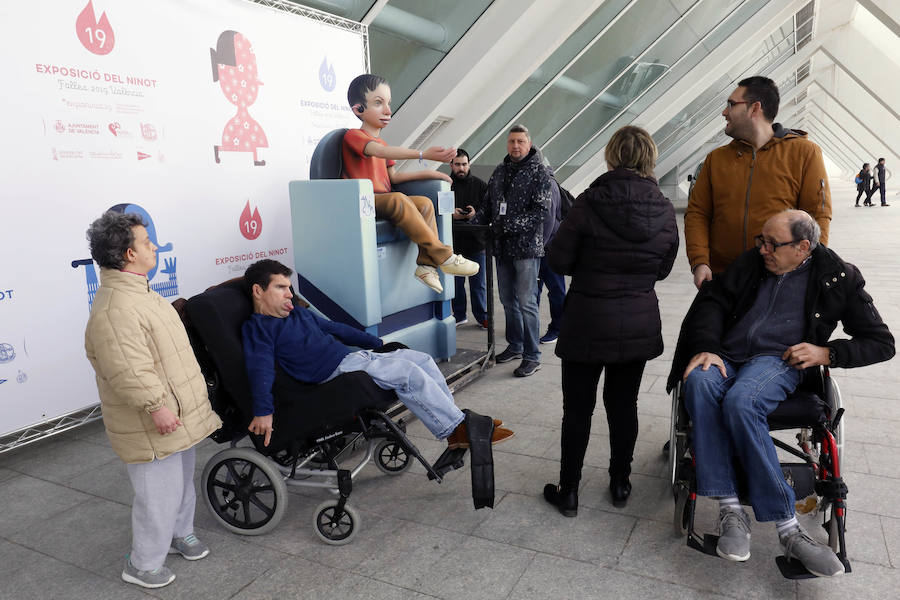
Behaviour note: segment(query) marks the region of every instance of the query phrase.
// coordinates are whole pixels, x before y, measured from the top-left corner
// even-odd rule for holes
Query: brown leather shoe
[[[470,446],[468,439],[467,431],[464,421],[446,438],[449,449],[466,448]],[[491,444],[496,444],[507,440],[515,435],[513,431],[496,425],[497,420],[494,420],[495,426],[491,440]]]

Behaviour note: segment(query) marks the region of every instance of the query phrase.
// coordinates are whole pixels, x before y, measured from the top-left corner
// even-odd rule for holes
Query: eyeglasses
[[[797,243],[800,240],[793,240],[786,242],[774,242],[767,240],[761,235],[754,236],[754,241],[757,248],[765,248],[767,252],[772,253],[781,247]]]
[[[726,108],[730,109],[737,105],[744,104],[748,104],[751,102],[747,101],[733,101],[729,99],[728,98]]]

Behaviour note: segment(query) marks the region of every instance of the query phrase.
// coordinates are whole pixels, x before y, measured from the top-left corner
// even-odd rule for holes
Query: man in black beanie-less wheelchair
[[[297,380],[309,383],[324,383],[346,372],[365,371],[381,389],[394,391],[402,402],[437,439],[447,439],[450,449],[467,448],[469,444],[463,413],[456,405],[442,373],[429,355],[413,350],[405,349],[384,353],[374,353],[368,350],[354,351],[345,344],[372,349],[382,347],[381,339],[347,325],[318,317],[312,311],[293,306],[290,285],[291,269],[276,261],[265,259],[251,265],[243,276],[252,297],[254,312],[242,327],[244,355],[252,393],[254,417],[248,427],[251,432],[265,436],[264,445],[268,446],[272,433],[274,406],[272,393],[276,364]],[[495,444],[510,438],[515,434],[496,421],[491,442]]]

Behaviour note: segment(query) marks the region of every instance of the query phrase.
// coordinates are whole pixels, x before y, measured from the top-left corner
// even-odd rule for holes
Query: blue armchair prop
[[[439,271],[444,292],[439,295],[416,280],[413,275],[418,249],[405,234],[388,221],[375,218],[372,181],[341,179],[341,144],[346,129],[338,129],[327,134],[321,139],[312,156],[309,181],[290,181],[289,186],[295,266],[298,274],[298,292],[330,319],[359,327],[385,340],[401,342],[411,348],[430,354],[436,359],[449,359],[456,351],[456,329],[450,303],[455,290],[450,277]],[[394,189],[409,195],[427,196],[434,202],[439,237],[445,244],[452,245],[452,218],[450,214],[438,214],[437,191],[449,190],[449,183],[437,180],[407,182]]]

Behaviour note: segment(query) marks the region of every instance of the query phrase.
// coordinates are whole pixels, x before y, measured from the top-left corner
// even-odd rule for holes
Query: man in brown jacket
[[[685,218],[686,250],[696,287],[725,269],[744,251],[754,246],[754,237],[760,233],[763,225],[770,217],[786,209],[802,209],[816,220],[821,230],[820,243],[827,245],[831,213],[830,190],[820,147],[808,140],[805,132],[787,129],[774,122],[780,99],[778,88],[772,80],[760,75],[741,80],[729,97],[722,114],[726,120],[725,133],[734,139],[727,145],[713,150],[705,160],[690,196]]]
[[[92,223],[87,233],[92,257],[100,267],[101,284],[95,296],[85,335],[86,354],[94,369],[102,407],[104,424],[113,450],[124,462],[135,493],[132,509],[132,548],[122,573],[122,580],[152,589],[170,584],[176,576],[163,564],[168,553],[178,553],[190,561],[204,558],[210,550],[194,536],[193,522],[196,499],[193,480],[195,461],[194,446],[220,427],[222,423],[210,407],[206,386],[182,323],[172,305],[151,289],[146,274],[156,266],[156,248],[139,215],[109,211]]]

